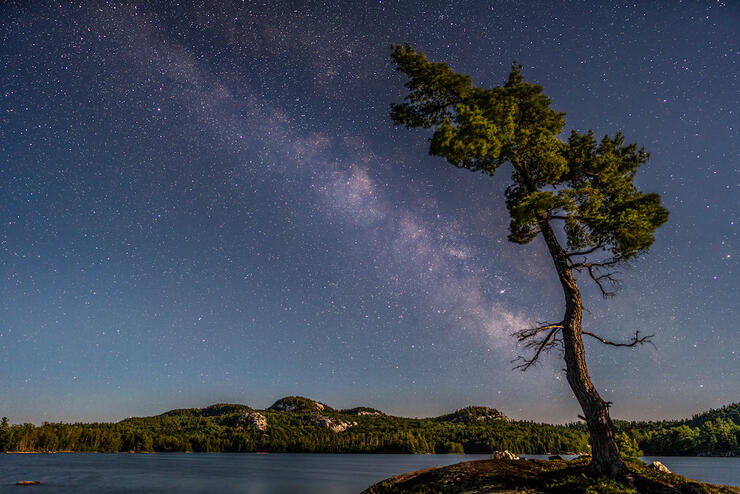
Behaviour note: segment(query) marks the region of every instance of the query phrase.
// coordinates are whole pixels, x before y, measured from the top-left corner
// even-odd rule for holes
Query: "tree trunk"
[[[595,473],[616,477],[626,474],[627,470],[618,450],[614,429],[609,413],[608,405],[601,398],[591,381],[587,370],[582,335],[582,302],[580,292],[574,278],[565,252],[558,241],[547,219],[539,220],[540,228],[556,268],[565,296],[566,307],[562,331],[567,380],[581,407],[587,424],[592,457],[591,468]]]

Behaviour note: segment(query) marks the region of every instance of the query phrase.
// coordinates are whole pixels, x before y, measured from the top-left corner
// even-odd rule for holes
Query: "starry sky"
[[[739,260],[738,72],[740,4],[729,1],[502,1],[228,2],[5,2],[0,8],[0,413],[14,422],[113,420],[226,401],[264,408],[283,395],[305,395],[336,407],[371,406],[399,416],[432,416],[473,404],[495,407],[514,418],[553,422],[573,421],[579,411],[555,352],[525,374],[511,369],[518,350],[510,332],[539,322],[561,320],[563,297],[541,237],[524,247],[506,242],[508,220],[503,195],[510,173],[504,167],[494,179],[455,168],[428,153],[429,132],[392,127],[388,106],[403,99],[405,78],[389,63],[390,44],[407,42],[487,88],[503,84],[514,59],[522,63],[525,80],[542,84],[555,109],[566,112],[566,131],[593,129],[598,136],[619,130],[652,153],[636,179],[641,190],[659,192],[671,214],[649,253],[622,272],[619,295],[606,301],[584,279],[585,327],[613,339],[628,338],[635,329],[655,334],[655,345],[621,350],[586,341],[591,376],[615,417],[634,419],[679,418],[740,398]]]

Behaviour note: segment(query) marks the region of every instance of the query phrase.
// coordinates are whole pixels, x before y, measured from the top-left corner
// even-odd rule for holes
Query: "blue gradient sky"
[[[397,415],[432,416],[471,404],[492,406],[517,419],[574,421],[578,410],[556,353],[525,374],[510,369],[518,351],[509,333],[537,321],[560,320],[563,299],[541,239],[525,247],[506,243],[508,219],[502,195],[510,172],[504,168],[492,179],[457,169],[427,154],[427,133],[392,127],[388,105],[403,98],[403,79],[389,63],[389,45],[406,41],[484,86],[503,84],[514,58],[523,64],[525,79],[542,84],[570,128],[613,134],[617,129],[652,152],[637,181],[642,190],[659,192],[672,215],[649,253],[623,274],[619,296],[605,301],[584,280],[586,326],[616,340],[638,329],[655,335],[655,347],[622,350],[586,343],[593,380],[618,418],[678,418],[739,399],[738,275],[738,59],[740,7],[734,2],[549,2],[225,2],[190,3],[90,2],[83,6],[6,2],[0,12],[0,413],[15,422],[110,420],[220,402],[239,402],[262,409],[284,395],[302,394],[338,407],[372,406]]]

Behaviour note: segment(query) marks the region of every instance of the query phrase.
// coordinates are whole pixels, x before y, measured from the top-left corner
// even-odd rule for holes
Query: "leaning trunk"
[[[626,473],[626,467],[619,453],[614,430],[607,403],[603,401],[591,381],[587,369],[582,338],[582,302],[579,290],[568,263],[565,251],[560,245],[548,221],[540,220],[540,227],[557,271],[565,296],[566,308],[562,331],[567,380],[581,407],[587,424],[592,457],[591,468],[595,473],[616,477]]]

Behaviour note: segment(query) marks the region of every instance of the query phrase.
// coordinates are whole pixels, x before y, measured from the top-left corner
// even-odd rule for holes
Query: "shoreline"
[[[238,452],[234,451],[217,451],[207,452],[185,451],[84,451],[59,450],[61,451],[5,451],[0,454],[42,454],[46,455],[53,454],[115,454],[127,455],[134,454],[138,455],[199,454],[207,455],[224,454],[249,455],[332,455],[373,455],[424,456],[443,456],[447,457],[460,456],[490,456],[490,453],[422,453],[362,452],[336,452],[332,453],[318,452],[285,452],[251,451]],[[655,455],[645,455],[640,458],[740,458],[738,455],[678,455],[659,454]],[[578,456],[567,453],[515,453],[519,457],[559,455],[563,456]]]

